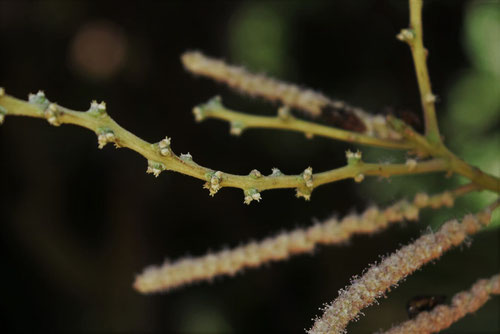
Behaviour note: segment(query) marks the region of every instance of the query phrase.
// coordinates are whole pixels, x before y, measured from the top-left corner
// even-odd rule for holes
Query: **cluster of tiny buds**
[[[346,151],[346,156],[348,164],[349,165],[354,165],[360,162],[361,162],[362,157],[362,153],[359,150],[355,152],[353,152],[349,150]]]
[[[360,173],[361,174],[357,174],[354,178],[354,181],[358,183],[362,182],[363,181],[365,177],[364,174]]]
[[[249,173],[250,177],[251,177],[255,179],[262,177],[262,176],[261,172],[255,169],[254,169]]]
[[[221,184],[223,173],[220,171],[214,172],[216,173],[211,174],[210,179],[209,181],[205,183],[204,188],[208,189],[209,191],[210,196],[214,196],[218,191],[218,190],[222,188]]]
[[[98,148],[101,149],[108,143],[110,142],[114,142],[116,139],[116,138],[113,131],[109,129],[105,128],[102,128],[98,130]]]
[[[189,152],[185,154],[180,154],[180,159],[184,161],[192,161],[192,156]]]
[[[409,42],[413,40],[415,38],[415,34],[413,30],[411,29],[402,29],[400,33],[396,36],[398,40],[405,42]]]
[[[407,167],[408,165],[408,170],[411,171],[412,171],[416,168],[417,164],[417,161],[414,159],[407,159],[406,162]]]
[[[103,100],[101,103],[97,103],[96,99],[91,102],[91,104],[90,108],[88,112],[94,114],[101,115],[105,115],[106,113],[106,104]]]
[[[158,177],[162,171],[163,171],[166,169],[165,165],[159,162],[155,162],[150,160],[148,160],[148,167],[145,173],[152,174],[156,177]]]
[[[158,143],[159,150],[161,155],[164,156],[168,156],[171,154],[170,150],[171,138],[167,137],[166,137]]]
[[[425,102],[428,103],[433,103],[437,101],[437,96],[431,93],[428,93],[425,97]]]
[[[306,189],[302,188],[296,188],[296,197],[298,198],[302,197],[307,201],[309,201],[311,196],[311,190],[307,188]]]
[[[256,189],[252,188],[254,189],[245,190],[244,193],[245,194],[244,203],[248,205],[254,200],[258,202],[262,199],[260,194],[257,189]]]
[[[230,134],[233,135],[237,136],[241,135],[245,127],[243,123],[240,121],[232,121],[230,124]]]
[[[313,168],[309,167],[307,169],[306,168],[302,174],[302,177],[304,180],[307,188],[312,189],[313,187],[313,176],[312,169]]]
[[[277,168],[272,168],[272,174],[269,176],[274,177],[283,176],[284,174]]]
[[[32,94],[30,93],[28,97],[29,103],[34,104],[40,107],[42,110],[43,111],[48,108],[49,103],[50,103],[46,97],[44,92],[41,90],[40,90],[36,93],[38,94]]]
[[[292,117],[291,113],[290,112],[290,108],[287,106],[283,106],[278,109],[278,118],[282,120],[283,121],[287,121],[291,119]]]
[[[200,122],[204,120],[205,119],[205,115],[202,109],[198,106],[197,106],[193,108],[193,113],[195,117],[195,121],[198,122]]]
[[[58,106],[54,103],[50,103],[48,107],[44,112],[44,115],[47,120],[51,125],[56,126],[58,126],[62,123],[60,123],[58,118],[59,114],[57,107]]]

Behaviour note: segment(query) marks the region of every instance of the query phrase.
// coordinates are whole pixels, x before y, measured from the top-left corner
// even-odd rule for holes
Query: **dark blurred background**
[[[1,299],[2,327],[14,332],[70,332],[261,333],[268,332],[299,333],[310,327],[322,304],[333,300],[353,275],[360,274],[367,266],[446,220],[481,208],[495,196],[488,193],[463,197],[454,210],[424,211],[420,223],[405,223],[373,236],[359,236],[342,246],[321,247],[313,253],[241,273],[234,278],[222,278],[158,295],[139,295],[131,287],[135,275],[149,265],[230,247],[332,216],[363,210],[370,204],[386,205],[402,197],[411,198],[417,191],[435,192],[464,183],[462,178],[437,175],[369,180],[360,185],[348,180],[318,188],[309,202],[295,198],[292,190],[265,191],[261,203],[244,204],[241,190],[224,188],[212,199],[199,180],[169,172],[157,178],[146,174],[146,160],[128,149],[115,150],[109,145],[99,151],[94,133],[73,126],[51,127],[44,120],[8,117],[0,129],[0,215],[3,293]],[[24,98],[42,88],[50,100],[77,110],[87,110],[91,100],[106,101],[109,113],[118,123],[148,141],[155,142],[168,135],[177,154],[190,152],[198,164],[242,175],[255,168],[268,175],[273,166],[293,175],[311,165],[318,172],[344,165],[344,151],[354,146],[321,138],[307,140],[300,134],[253,129],[238,137],[229,136],[227,123],[210,120],[196,125],[191,113],[192,107],[220,93],[227,107],[256,114],[273,114],[278,106],[238,95],[209,80],[192,76],[184,70],[178,57],[186,50],[197,50],[319,91],[374,112],[405,110],[421,117],[418,92],[409,48],[394,37],[408,23],[407,2],[398,0],[334,1],[228,2],[150,2],[0,1],[0,84],[13,96]],[[500,9],[498,1],[426,1],[424,13],[425,40],[433,89],[439,96],[438,113],[444,136],[451,147],[468,161],[499,176],[500,45]],[[476,280],[499,272],[499,230],[494,228],[478,234],[467,243],[409,277],[376,306],[365,309],[365,316],[348,327],[351,333],[367,333],[407,319],[404,303],[417,294],[452,294],[468,288]],[[500,331],[498,297],[475,314],[452,326],[448,333],[491,333]],[[405,158],[394,152],[362,148],[367,161],[396,162]]]

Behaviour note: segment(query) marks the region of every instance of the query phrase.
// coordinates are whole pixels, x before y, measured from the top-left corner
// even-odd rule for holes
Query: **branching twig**
[[[280,108],[276,117],[262,116],[258,116],[234,111],[227,108],[222,104],[220,97],[215,97],[209,101],[194,108],[193,111],[197,121],[201,121],[207,118],[221,119],[230,122],[231,127],[230,132],[234,135],[240,135],[242,131],[248,128],[265,128],[289,130],[293,131],[302,132],[308,137],[314,135],[340,140],[351,143],[396,149],[410,149],[415,148],[413,144],[407,141],[401,140],[401,136],[396,132],[388,133],[384,138],[391,136],[395,138],[385,139],[366,134],[336,128],[302,120],[296,118],[290,113],[286,107]],[[380,116],[382,122],[374,123],[374,126],[381,123],[381,128],[376,132],[380,133],[387,128],[384,117]]]
[[[243,189],[245,203],[261,199],[260,192],[268,189],[287,188],[295,188],[297,196],[309,199],[314,188],[324,184],[350,178],[360,181],[366,176],[379,176],[388,177],[392,175],[414,174],[441,171],[447,170],[447,163],[441,159],[436,159],[410,164],[382,164],[364,163],[361,159],[361,154],[351,154],[347,166],[320,173],[313,174],[311,166],[298,175],[285,175],[276,168],[271,175],[265,176],[258,171],[254,170],[248,175],[236,175],[213,170],[199,165],[193,161],[192,156],[188,154],[175,155],[170,147],[171,141],[168,137],[156,143],[148,143],[120,126],[106,113],[106,104],[93,102],[88,112],[79,112],[65,108],[49,101],[42,92],[30,95],[30,102],[23,101],[4,94],[3,89],[0,98],[0,107],[1,121],[6,116],[26,116],[47,119],[50,124],[57,126],[64,123],[77,125],[94,131],[98,137],[99,149],[111,142],[117,147],[126,147],[139,153],[148,160],[148,173],[152,173],[157,177],[163,170],[171,170],[206,181],[205,186],[212,196],[223,187],[231,187]]]
[[[442,206],[452,207],[455,197],[477,189],[475,185],[467,185],[452,191],[429,197],[426,193],[417,194],[412,203],[403,200],[385,209],[380,209],[373,207],[358,215],[350,215],[339,221],[335,218],[331,218],[321,223],[316,224],[306,229],[297,229],[242,246],[236,248],[194,258],[182,259],[172,263],[168,262],[158,267],[154,266],[148,268],[135,279],[134,288],[143,293],[150,293],[169,290],[202,280],[210,280],[217,276],[224,275],[233,275],[245,268],[258,267],[268,262],[284,260],[291,256],[310,252],[319,244],[331,245],[346,242],[353,234],[372,234],[384,229],[392,223],[399,222],[403,220],[417,220],[420,209],[427,207],[438,208]]]
[[[416,333],[425,334],[438,332],[447,328],[468,314],[476,311],[484,305],[489,299],[491,295],[500,295],[500,273],[488,279],[483,279],[479,280],[473,285],[469,291],[460,292],[453,297],[450,306],[444,305],[440,305],[427,312],[421,312],[415,319],[409,320],[388,330],[383,334],[395,334]]]
[[[411,49],[413,59],[419,88],[421,97],[421,103],[423,108],[425,124],[425,132],[428,140],[432,143],[436,144],[441,143],[435,109],[436,96],[432,93],[430,80],[427,68],[426,60],[428,51],[424,48],[423,41],[422,12],[423,0],[409,0],[410,12],[410,29],[403,29],[397,37],[401,40],[407,42]]]
[[[436,232],[424,235],[411,244],[403,247],[384,259],[380,264],[372,266],[362,277],[354,279],[346,290],[341,290],[338,298],[324,308],[324,315],[316,320],[313,327],[309,330],[309,334],[342,333],[349,322],[358,317],[361,310],[375,302],[377,298],[383,295],[390,287],[394,286],[402,279],[429,262],[439,257],[450,248],[459,244],[469,235],[473,234],[490,222],[492,212],[499,204],[498,200],[485,210],[475,215],[467,215],[459,224],[455,219],[446,223]]]
[[[465,177],[484,188],[500,194],[500,178],[489,174],[482,171],[478,168],[470,165],[466,162],[458,157],[442,144],[436,145],[431,143],[423,136],[418,133],[405,123],[393,117],[388,117],[388,122],[394,129],[402,134],[404,138],[413,143],[414,143],[416,149],[428,155],[446,160],[449,170],[457,173]]]

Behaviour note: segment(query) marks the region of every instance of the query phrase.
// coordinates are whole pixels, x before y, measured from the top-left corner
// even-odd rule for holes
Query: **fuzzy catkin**
[[[350,286],[339,292],[339,296],[330,304],[325,307],[321,318],[317,318],[313,326],[308,332],[309,334],[344,333],[348,323],[359,316],[361,310],[375,302],[376,298],[380,297],[390,288],[396,285],[399,281],[427,263],[439,257],[450,248],[459,244],[469,235],[474,233],[489,222],[491,216],[489,210],[479,214],[465,216],[461,223],[455,220],[445,223],[437,232],[424,235],[411,244],[404,246],[382,261],[379,265],[374,265],[361,277],[353,280]]]
[[[420,208],[431,206],[452,206],[454,198],[450,191],[431,197],[425,194],[417,194],[413,204],[403,200],[383,210],[373,206],[360,215],[349,215],[340,220],[332,218],[305,229],[297,229],[267,238],[259,242],[254,242],[229,250],[225,250],[195,258],[182,259],[172,263],[167,262],[160,266],[152,266],[145,269],[143,273],[136,277],[134,288],[143,293],[149,293],[169,290],[178,287],[198,281],[209,280],[221,275],[233,275],[245,268],[258,267],[267,262],[283,260],[297,254],[310,252],[319,244],[335,244],[345,242],[354,234],[361,234],[374,233],[385,228],[391,223],[405,220],[417,220]]]
[[[439,305],[432,310],[427,312],[421,312],[415,319],[409,320],[394,327],[383,333],[387,334],[422,333],[420,334],[435,333],[450,327],[454,323],[468,314],[474,312],[484,305],[489,299],[491,295],[496,295],[500,294],[500,273],[488,279],[482,279],[477,281],[470,290],[458,293],[453,298],[450,305]]]

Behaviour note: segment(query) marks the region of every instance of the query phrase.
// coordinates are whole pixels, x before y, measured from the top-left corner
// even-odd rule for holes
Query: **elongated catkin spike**
[[[490,222],[492,208],[490,207],[484,211],[475,215],[467,215],[460,223],[455,220],[447,222],[435,233],[430,233],[422,236],[413,243],[401,248],[379,263],[370,267],[362,277],[353,280],[348,288],[339,291],[339,296],[330,304],[325,307],[321,318],[317,318],[313,326],[308,332],[309,334],[344,333],[349,322],[359,317],[361,310],[372,304],[388,290],[404,278],[427,263],[438,258],[449,249],[462,243],[467,236],[473,234]]]
[[[339,221],[335,217],[305,229],[298,229],[267,238],[259,242],[254,242],[232,249],[195,258],[182,259],[172,263],[167,262],[159,267],[153,266],[144,270],[142,274],[136,277],[134,288],[143,293],[149,293],[169,290],[198,281],[209,280],[221,275],[232,275],[245,268],[257,267],[268,262],[286,259],[293,255],[310,252],[319,244],[338,244],[346,241],[354,234],[363,234],[374,233],[383,229],[392,223],[404,220],[417,220],[420,208],[429,207],[453,206],[454,193],[446,192],[432,197],[425,194],[418,194],[412,203],[401,201],[383,210],[373,207],[366,210],[362,215],[350,215]],[[468,186],[467,191],[474,189]]]
[[[479,280],[472,286],[470,290],[461,292],[455,295],[452,300],[450,305],[439,305],[432,310],[427,312],[422,312],[414,319],[407,321],[388,330],[383,334],[395,334],[414,333],[425,334],[438,332],[447,328],[468,314],[475,312],[485,304],[489,299],[491,295],[500,295],[500,273],[488,279],[483,279]]]

